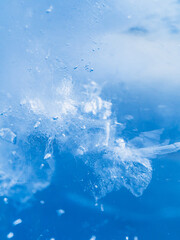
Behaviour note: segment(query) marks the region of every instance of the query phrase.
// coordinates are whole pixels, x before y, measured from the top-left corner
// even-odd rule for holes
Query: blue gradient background
[[[111,3],[107,1],[83,0],[63,0],[59,1],[41,0],[37,1],[33,0],[22,1],[14,0],[0,1],[0,87],[3,92],[10,92],[16,99],[26,89],[39,92],[50,78],[56,83],[60,78],[71,75],[77,85],[90,79],[99,83],[102,88],[103,99],[113,102],[113,111],[116,115],[118,121],[126,124],[126,128],[123,133],[126,140],[130,139],[145,131],[164,128],[161,141],[168,139],[173,143],[180,140],[180,113],[179,109],[180,95],[180,84],[179,80],[180,72],[179,64],[180,60],[180,23],[179,2],[169,0],[161,1],[122,1],[113,0]],[[116,192],[111,192],[99,201],[96,207],[94,198],[85,190],[88,181],[81,182],[82,178],[86,179],[88,168],[80,162],[75,161],[73,156],[68,152],[60,155],[57,150],[55,154],[57,160],[55,173],[50,186],[44,190],[35,194],[29,202],[23,205],[14,199],[8,199],[8,204],[5,204],[2,196],[0,200],[0,239],[7,239],[8,232],[13,232],[15,240],[42,240],[54,238],[58,240],[88,240],[94,235],[97,240],[124,240],[128,237],[132,240],[137,236],[139,240],[180,240],[180,234],[179,226],[180,220],[180,152],[165,155],[152,160],[153,174],[151,183],[142,196],[137,198],[124,188]],[[23,221],[20,225],[12,226],[12,222],[20,217]],[[60,208],[65,210],[65,214],[59,217],[55,211]],[[131,122],[125,119],[125,115],[131,115],[135,118]],[[99,209],[102,203],[104,207],[104,213]],[[45,11],[52,5],[52,12]],[[45,204],[40,204],[41,200],[45,200]]]

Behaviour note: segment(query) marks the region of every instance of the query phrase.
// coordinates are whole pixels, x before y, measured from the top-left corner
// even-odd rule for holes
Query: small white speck
[[[125,118],[127,120],[133,120],[135,118],[131,115],[126,115]]]
[[[60,210],[56,210],[56,211],[59,217],[60,216],[61,216],[66,213],[65,212],[63,209],[58,209]]]
[[[130,237],[126,236],[126,240],[129,240],[129,238]]]
[[[18,218],[20,219],[15,220],[13,223],[14,227],[15,226],[22,223],[22,219]]]
[[[5,197],[3,200],[5,204],[8,204],[8,198]]]
[[[52,12],[53,8],[52,4],[46,11],[46,13],[48,13]]]
[[[42,204],[45,204],[45,202],[46,201],[42,200],[41,199],[40,204],[44,205]]]
[[[55,238],[51,238],[50,240],[55,240]]]
[[[136,236],[135,235],[134,240],[138,240],[138,237]]]
[[[44,159],[47,159],[51,157],[51,155],[52,154],[48,153],[44,156]]]
[[[40,169],[41,169],[46,165],[42,164],[40,165]]]
[[[12,232],[10,232],[7,236],[8,239],[10,239],[14,237],[14,233]]]

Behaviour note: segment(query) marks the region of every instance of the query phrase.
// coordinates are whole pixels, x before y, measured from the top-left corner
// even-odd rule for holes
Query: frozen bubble
[[[10,239],[14,237],[14,233],[13,232],[9,232],[11,233],[8,233],[7,238]]]
[[[61,209],[57,210],[56,211],[58,215],[59,216],[63,216],[61,215],[65,214],[65,210]]]
[[[22,219],[18,218],[20,219],[15,220],[13,223],[14,227],[15,226],[22,223]]]
[[[12,132],[9,128],[3,128],[1,129],[0,130],[0,138],[4,140],[15,144],[16,142],[16,134]]]

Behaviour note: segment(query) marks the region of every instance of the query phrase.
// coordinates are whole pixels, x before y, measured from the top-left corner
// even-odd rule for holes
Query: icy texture
[[[16,139],[16,134],[15,134],[8,128],[3,128],[1,129],[0,130],[0,138],[2,138],[2,139],[12,143],[15,143]]]
[[[152,168],[149,158],[152,158],[159,154],[164,154],[180,150],[180,143],[176,143],[169,145],[159,145],[160,136],[163,130],[157,130],[140,134],[139,136],[127,142],[120,136],[123,125],[117,123],[111,112],[111,103],[100,98],[100,89],[95,82],[90,82],[89,84],[78,87],[74,85],[71,78],[60,81],[60,83],[49,90],[48,97],[44,97],[41,94],[33,97],[26,94],[26,97],[20,100],[20,103],[14,102],[9,106],[4,102],[4,108],[12,110],[6,112],[6,115],[1,115],[1,124],[3,127],[0,131],[0,195],[15,196],[23,201],[25,201],[36,192],[43,189],[49,185],[55,169],[55,161],[61,161],[61,159],[55,159],[53,155],[54,146],[58,146],[60,152],[67,151],[90,167],[95,177],[95,182],[92,187],[95,197],[101,197],[114,190],[118,190],[123,186],[130,190],[135,196],[140,196],[147,187],[151,179],[152,173]]]

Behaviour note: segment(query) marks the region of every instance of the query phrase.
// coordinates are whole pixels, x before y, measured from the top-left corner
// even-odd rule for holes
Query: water
[[[75,1],[52,2],[48,0],[36,2],[31,0],[26,2],[10,1],[0,3],[1,10],[0,25],[1,36],[0,109],[0,239],[52,240],[56,239],[101,240],[148,240],[152,239],[175,240],[180,238],[179,225],[180,216],[179,161],[180,138],[179,89],[179,3],[173,0],[144,2],[132,1]]]

